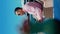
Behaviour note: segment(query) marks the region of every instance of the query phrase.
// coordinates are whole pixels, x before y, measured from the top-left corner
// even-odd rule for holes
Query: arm
[[[30,29],[29,24],[29,14],[27,12],[28,19],[26,20],[25,21],[23,25],[23,32],[25,33],[29,33]]]

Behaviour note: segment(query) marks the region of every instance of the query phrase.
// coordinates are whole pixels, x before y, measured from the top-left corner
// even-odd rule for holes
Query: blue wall
[[[21,16],[18,16],[14,14],[14,9],[17,7],[21,7],[21,0],[0,0],[0,33],[3,34],[17,34],[18,33],[17,30],[18,23],[21,27],[22,25],[23,20],[25,17],[25,15]]]
[[[60,0],[54,0],[54,18],[58,19],[59,21],[60,19]]]

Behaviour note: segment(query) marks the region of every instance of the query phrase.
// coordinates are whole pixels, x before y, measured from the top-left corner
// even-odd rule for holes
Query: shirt
[[[23,10],[26,12],[28,12],[28,13],[33,15],[40,19],[41,19],[40,17],[41,15],[41,13],[42,9],[41,11],[42,5],[41,3],[33,2],[28,2],[23,6]]]

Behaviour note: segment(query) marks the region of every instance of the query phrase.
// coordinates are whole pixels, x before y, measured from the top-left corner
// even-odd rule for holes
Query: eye
[[[18,15],[20,15],[19,13]]]

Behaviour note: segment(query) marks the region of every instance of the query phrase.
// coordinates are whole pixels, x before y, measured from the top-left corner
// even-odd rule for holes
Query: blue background
[[[18,16],[14,14],[14,9],[17,7],[21,7],[22,5],[21,4],[21,0],[0,0],[0,34],[18,34],[18,32],[16,31],[18,24],[21,26],[22,26],[23,19],[27,17],[25,15],[21,16]],[[60,11],[60,0],[54,0],[54,18],[56,18],[60,20],[60,13],[59,15]]]
[[[0,7],[0,27],[1,25],[0,29],[0,33],[3,34],[17,34],[17,32],[18,34],[17,29],[19,25],[21,28],[23,20],[25,17],[25,15],[21,16],[19,16],[15,15],[14,10],[16,7],[21,7],[22,5],[21,4],[21,0],[0,0],[0,4],[1,2]]]
[[[60,19],[60,0],[54,0],[54,18],[58,19],[59,21]]]

